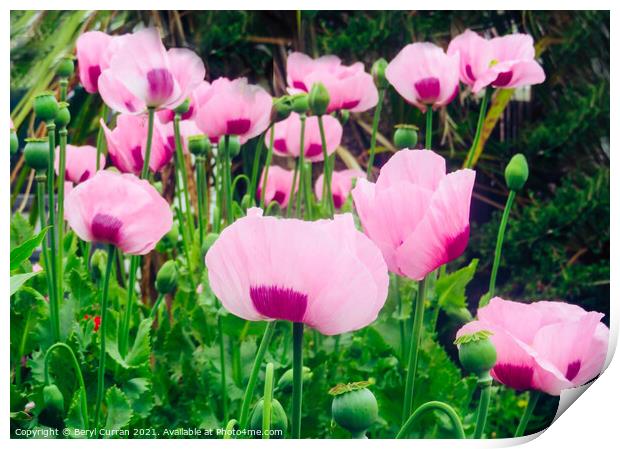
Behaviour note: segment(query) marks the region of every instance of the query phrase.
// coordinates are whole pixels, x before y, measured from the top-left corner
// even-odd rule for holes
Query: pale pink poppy
[[[287,206],[291,195],[291,188],[293,183],[294,173],[292,170],[287,170],[281,167],[273,165],[269,167],[265,192],[265,204],[267,205],[274,201],[278,203],[283,208]],[[261,198],[263,184],[266,172],[264,169],[258,186],[256,195],[257,199]]]
[[[332,173],[331,188],[334,206],[337,208],[341,208],[347,200],[350,193],[353,187],[353,181],[358,178],[363,178],[366,176],[364,172],[358,169],[345,169],[347,170],[335,171]],[[317,179],[315,183],[315,193],[318,199],[322,199],[324,177],[322,173]]]
[[[116,92],[120,83],[125,89],[124,94],[130,94],[146,107],[152,107],[158,109],[173,109],[183,102],[203,80],[205,75],[205,67],[199,56],[189,49],[175,48],[166,51],[157,29],[148,28],[127,36],[112,57],[108,68],[102,74],[99,80],[101,97],[110,107],[120,112],[131,114],[144,112],[144,108],[135,110],[135,103],[129,108]]]
[[[391,271],[415,280],[420,280],[440,266],[460,256],[467,245],[470,231],[469,218],[471,198],[476,173],[469,169],[459,170],[446,175],[445,158],[429,150],[412,150],[404,149],[394,154],[381,169],[376,184],[360,178],[352,192],[355,206],[366,234],[379,246]]]
[[[300,154],[301,122],[299,114],[293,112],[287,119],[277,122],[274,126],[274,138],[273,147],[274,153],[281,156],[298,157]],[[317,116],[311,116],[306,118],[304,137],[304,157],[312,162],[323,161],[322,145],[318,120]],[[342,126],[338,120],[330,115],[326,115],[322,117],[325,134],[327,155],[330,155],[335,152],[341,142],[343,131]],[[270,145],[271,134],[268,131],[265,136],[265,145]]]
[[[491,372],[492,377],[502,384],[517,390],[539,390],[552,395],[559,395],[563,389],[580,386],[597,376],[603,368],[607,352],[609,336],[609,330],[601,321],[603,314],[596,312],[587,312],[578,306],[562,302],[541,301],[529,304],[510,301],[495,297],[484,307],[478,310],[478,320],[468,323],[458,331],[457,337],[485,330],[492,332],[491,339],[497,351],[497,361]]]
[[[114,130],[108,128],[102,119],[100,123],[103,127],[107,142],[108,152],[113,165],[122,172],[140,174],[143,166],[146,153],[146,145],[148,130],[148,121],[145,115],[138,116],[121,114],[117,118]],[[151,151],[149,163],[149,168],[154,172],[160,171],[164,166],[170,162],[174,154],[174,146],[167,145],[162,136],[159,127],[154,126]]]
[[[460,59],[460,78],[462,82],[472,87],[472,91],[476,93],[488,85],[495,87],[512,88],[541,83],[545,80],[545,74],[541,66],[535,59],[535,51],[533,39],[529,34],[513,34],[495,38],[488,40],[470,30],[466,31],[453,39],[450,44],[447,51],[449,55],[458,55]]]
[[[151,251],[157,243],[172,227],[172,213],[167,202],[148,181],[139,179],[134,174],[121,174],[105,170],[97,172],[94,177],[76,186],[66,197],[65,216],[70,226],[83,241],[112,244],[127,254],[142,255]]]
[[[87,145],[82,146],[66,145],[65,180],[78,184],[88,179],[94,175],[97,170],[97,148]],[[57,146],[55,160],[55,172],[59,176],[59,148]],[[100,169],[105,168],[105,156],[100,153]]]
[[[248,84],[246,77],[232,80],[225,78],[217,78],[199,99],[197,116],[195,121],[199,128],[215,143],[224,135],[237,135],[242,144],[266,130],[269,125],[272,106],[272,97],[260,86]]]
[[[204,80],[191,92],[189,99],[189,107],[187,112],[181,114],[181,120],[194,120],[196,116],[198,107],[210,87],[210,83]],[[174,120],[175,113],[173,109],[164,109],[157,112],[158,119],[162,124],[166,124]]]
[[[211,289],[231,314],[253,321],[277,319],[303,323],[326,335],[335,335],[363,328],[375,320],[387,297],[388,285],[387,269],[379,251],[369,239],[356,229],[351,214],[340,215],[331,220],[306,221],[263,216],[260,209],[250,208],[247,217],[241,218],[225,229],[205,257]]]
[[[99,78],[102,72],[109,67],[111,54],[109,49],[115,37],[99,31],[89,31],[79,36],[76,43],[76,48],[79,78],[86,91],[92,94],[98,92],[98,86]]]
[[[315,83],[322,83],[329,93],[330,98],[327,113],[343,109],[353,112],[363,112],[377,105],[378,99],[378,92],[371,75],[365,72],[363,63],[358,62],[350,66],[343,65],[337,56],[329,55],[314,59],[302,53],[294,52],[287,57],[287,81],[290,93],[297,93],[304,92],[309,93]]]
[[[388,65],[385,72],[387,79],[390,83],[403,98],[423,111],[429,106],[436,108],[447,105],[455,98],[458,92],[459,70],[459,55],[446,55],[442,48],[432,43],[425,42],[410,44],[404,47]]]

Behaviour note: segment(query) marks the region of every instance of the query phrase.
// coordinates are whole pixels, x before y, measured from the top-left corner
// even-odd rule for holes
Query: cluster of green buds
[[[521,190],[524,186],[529,176],[529,170],[527,161],[524,155],[519,153],[514,155],[508,164],[505,169],[505,180],[507,185],[510,190],[517,191]]]
[[[495,347],[490,338],[492,332],[486,330],[482,330],[474,333],[460,336],[454,342],[458,347],[460,361],[465,370],[474,374],[478,377],[479,381],[486,381],[491,379],[489,373],[495,364],[497,359],[497,355]]]
[[[161,266],[157,274],[155,282],[155,286],[157,291],[161,294],[166,294],[174,292],[177,286],[178,280],[178,270],[176,264],[174,260],[168,260]]]
[[[335,422],[350,432],[353,438],[358,438],[362,439],[366,438],[366,431],[378,420],[378,406],[377,401],[374,395],[367,387],[373,383],[369,381],[363,381],[345,384],[339,384],[328,391],[334,398],[332,404],[332,417]]]
[[[400,124],[395,126],[396,130],[395,130],[393,138],[394,144],[398,149],[414,149],[418,142],[418,127],[414,125],[406,124]]]

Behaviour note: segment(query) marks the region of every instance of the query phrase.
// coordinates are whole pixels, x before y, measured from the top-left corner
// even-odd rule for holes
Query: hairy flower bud
[[[399,149],[414,149],[418,142],[418,128],[413,125],[402,124],[400,125],[396,125],[396,130],[394,134],[394,142],[395,146]]]
[[[318,82],[313,84],[308,97],[308,103],[310,109],[314,115],[322,115],[326,113],[330,100],[329,92],[323,83]]]
[[[357,382],[348,384],[340,384],[330,390],[330,394],[334,395],[332,406],[332,414],[334,421],[347,430],[355,437],[364,439],[365,431],[378,420],[378,405],[374,394],[367,387],[371,382]]]
[[[24,156],[26,164],[36,171],[43,171],[47,170],[49,162],[49,144],[47,139],[31,138],[26,139],[26,144],[24,150]]]
[[[514,155],[506,167],[505,172],[505,178],[507,186],[511,190],[518,191],[522,189],[528,178],[529,174],[529,170],[526,158],[523,154],[519,153]]]
[[[58,112],[59,108],[57,100],[52,92],[44,92],[36,96],[34,100],[34,104],[33,108],[36,115],[39,119],[45,122],[50,122],[54,120]]]
[[[380,58],[374,63],[371,69],[371,73],[375,84],[378,89],[385,89],[390,85],[385,75],[385,73],[388,63],[384,58]]]
[[[168,260],[162,265],[157,274],[155,284],[157,291],[162,294],[172,293],[177,287],[178,276],[178,272],[176,264],[173,260]]]
[[[286,413],[278,400],[272,397],[271,404],[271,419],[270,430],[279,430],[278,434],[274,434],[269,436],[278,439],[285,438],[288,425],[288,419]],[[257,403],[253,411],[250,422],[250,429],[255,431],[262,430],[263,408],[264,400],[260,399]]]

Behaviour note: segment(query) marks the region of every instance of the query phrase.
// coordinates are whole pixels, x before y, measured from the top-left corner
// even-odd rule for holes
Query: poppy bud
[[[54,120],[59,110],[59,106],[57,101],[53,93],[49,92],[45,92],[36,96],[34,100],[34,111],[37,117],[41,120],[45,122],[50,122]]]
[[[188,137],[188,148],[191,153],[197,156],[202,155],[206,155],[210,147],[210,141],[206,136],[202,135],[196,135]]]
[[[168,260],[162,265],[157,274],[155,284],[157,291],[162,294],[172,293],[177,287],[178,273],[177,269],[176,264],[173,260]]]
[[[24,150],[24,156],[26,164],[36,171],[43,171],[47,170],[49,162],[49,144],[47,139],[31,138],[26,139],[26,144]]]
[[[307,112],[309,108],[309,102],[308,95],[304,93],[292,96],[292,107],[293,111],[299,114],[303,114]]]
[[[56,126],[60,128],[65,127],[70,123],[71,117],[70,112],[68,108],[69,104],[65,102],[60,102],[58,111],[56,115],[55,120]]]
[[[282,391],[286,391],[292,388],[293,378],[293,370],[289,369],[282,375],[278,381],[276,386],[278,390]],[[302,369],[302,379],[304,383],[308,382],[312,379],[313,375],[309,367],[303,366]]]
[[[172,246],[175,246],[178,241],[179,235],[179,226],[177,222],[173,222],[173,224],[170,230],[163,238],[166,242]]]
[[[190,109],[190,100],[188,97],[187,99],[174,109],[174,112],[181,115],[186,114]]]
[[[396,125],[396,130],[394,134],[394,142],[395,146],[399,149],[403,149],[407,148],[411,149],[415,148],[418,142],[418,130],[417,126],[404,124],[402,125]]]
[[[93,278],[96,280],[102,279],[104,273],[106,268],[107,262],[107,252],[101,249],[96,249],[92,254],[90,263],[93,274]]]
[[[252,206],[252,202],[251,198],[249,194],[245,194],[242,199],[241,204],[242,208],[245,210],[246,210]]]
[[[375,84],[378,89],[386,89],[389,85],[385,73],[388,63],[384,58],[380,58],[374,63],[371,69],[371,73]]]
[[[74,59],[72,56],[68,56],[62,58],[58,66],[57,71],[57,75],[62,78],[68,78],[72,76],[74,72]]]
[[[526,158],[523,154],[519,153],[514,155],[506,167],[505,172],[505,177],[506,183],[509,189],[515,191],[521,190],[527,181],[529,174],[529,170]]]
[[[293,109],[293,105],[291,96],[286,95],[279,98],[274,98],[273,103],[271,115],[271,122],[281,121],[287,118],[291,113]]]
[[[340,384],[330,390],[329,393],[334,396],[332,404],[332,416],[335,422],[350,432],[354,438],[365,438],[365,433],[368,428],[378,420],[378,405],[374,394],[366,388],[371,382],[364,381],[346,384]]]
[[[10,154],[13,155],[17,153],[19,147],[19,143],[17,135],[15,131],[16,130],[11,129],[10,134]]]
[[[475,374],[479,377],[486,377],[488,373],[494,366],[497,358],[496,350],[492,342],[489,337],[492,333],[484,330],[467,335],[463,335],[454,341],[458,345],[459,355],[459,359],[462,365],[467,371]]]
[[[285,437],[288,426],[288,419],[286,413],[278,400],[272,397],[271,404],[271,419],[270,430],[279,430],[278,434],[274,434],[273,437],[277,439]],[[263,410],[263,406],[264,400],[261,398],[257,403],[253,411],[250,422],[250,429],[257,431],[262,430]]]
[[[348,121],[350,117],[350,111],[345,109],[343,109],[339,111],[339,113],[338,118],[342,126],[343,125],[344,126]]]
[[[221,154],[224,154],[225,148],[225,140],[228,136],[228,149],[230,157],[233,158],[239,154],[240,150],[240,142],[238,136],[232,135],[227,136],[222,136],[219,141],[218,151],[221,151]]]
[[[52,410],[60,412],[64,412],[64,398],[61,391],[59,389],[55,384],[46,385],[43,389],[43,401],[46,407]]]
[[[313,84],[308,97],[308,102],[310,109],[314,115],[322,115],[326,113],[330,100],[329,93],[323,83],[318,82]]]

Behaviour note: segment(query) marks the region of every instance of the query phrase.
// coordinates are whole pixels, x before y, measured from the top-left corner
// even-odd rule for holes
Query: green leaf
[[[65,419],[65,424],[70,433],[69,435],[74,438],[78,437],[80,434],[75,431],[75,429],[83,429],[86,427],[83,422],[82,415],[80,395],[80,391],[78,388],[75,392]]]
[[[152,325],[152,320],[149,318],[143,320],[140,324],[133,344],[126,356],[122,357],[119,351],[117,339],[117,330],[113,319],[108,320],[106,342],[106,351],[110,357],[125,369],[136,368],[145,363],[148,362],[151,351],[150,338],[150,329]]]
[[[124,393],[117,387],[113,386],[108,389],[106,393],[106,399],[107,413],[106,422],[104,428],[107,430],[119,430],[128,425],[132,416],[132,411],[128,400]]]
[[[15,213],[11,218],[10,229],[10,241],[11,249],[15,248],[25,241],[32,237],[34,231],[31,225],[23,215],[19,213]]]
[[[478,264],[478,259],[473,259],[469,265],[449,274],[443,276],[438,279],[435,287],[439,306],[448,311],[454,311],[467,307],[465,292],[466,287],[473,278]]]
[[[31,256],[34,251],[41,243],[50,227],[48,226],[40,231],[38,234],[25,241],[25,242],[11,250],[10,257],[10,269],[12,270],[16,269],[20,266],[23,261],[27,260]]]
[[[128,383],[122,388],[131,405],[131,407],[135,415],[134,418],[147,418],[151,409],[152,409],[154,404],[152,391],[151,390],[152,385],[150,380],[146,378],[134,378],[126,382]]]
[[[27,281],[41,272],[32,272],[30,273],[17,274],[10,277],[10,297]]]

